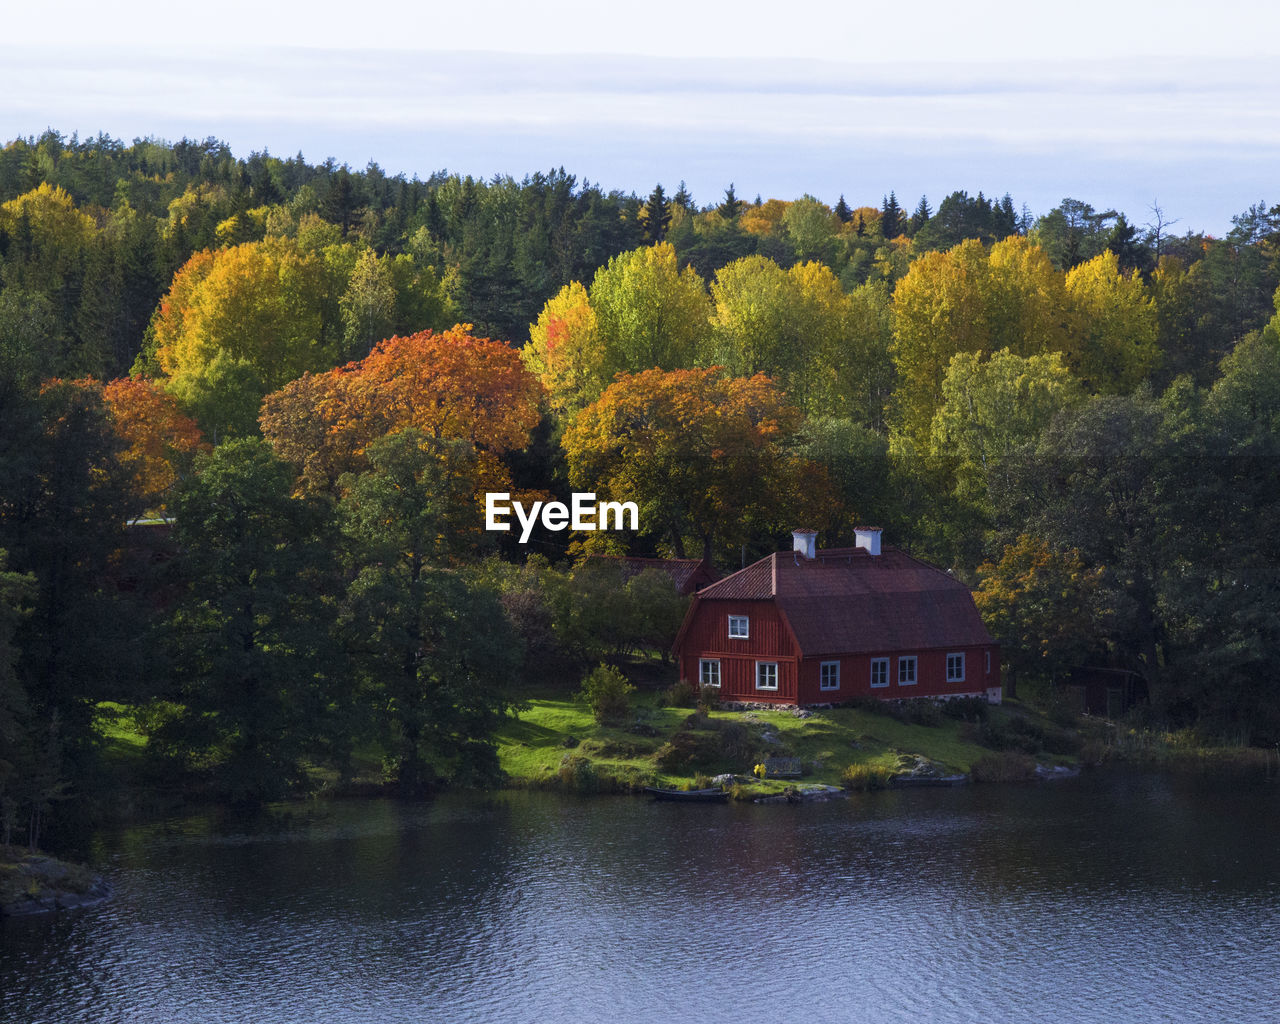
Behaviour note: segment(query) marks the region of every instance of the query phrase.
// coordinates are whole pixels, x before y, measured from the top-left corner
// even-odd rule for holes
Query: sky
[[[389,0],[365,6],[322,0],[302,4],[223,0],[214,8],[151,0],[115,5],[58,0],[6,13],[9,34],[0,41],[0,136],[7,140],[46,129],[118,137],[223,138],[239,156],[258,150],[426,176],[437,170],[516,177],[558,166],[606,188],[645,194],[659,181],[672,193],[683,180],[698,203],[717,202],[731,181],[740,197],[817,198],[876,206],[891,189],[908,209],[924,194],[934,206],[953,189],[1003,195],[1038,215],[1070,196],[1146,223],[1157,205],[1176,230],[1227,231],[1231,216],[1258,202],[1280,203],[1280,11],[1234,0],[1213,4],[1081,1],[1052,10],[1000,0],[882,4],[816,2],[712,4],[694,0],[623,7],[547,6],[492,0],[481,7]]]

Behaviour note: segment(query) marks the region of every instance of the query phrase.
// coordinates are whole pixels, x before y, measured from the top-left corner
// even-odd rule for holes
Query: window
[[[991,651],[987,650],[985,653],[986,667],[986,674],[991,675]]]
[[[756,662],[756,688],[762,690],[778,690],[778,663]]]
[[[870,684],[873,688],[878,687],[885,687],[889,685],[888,675],[889,669],[889,658],[873,658],[870,663],[871,667],[871,682]]]
[[[917,681],[917,658],[914,656],[905,656],[899,658],[899,685],[914,685]]]
[[[700,685],[705,686],[720,687],[721,683],[720,672],[720,664],[719,660],[700,659]]]
[[[741,616],[731,615],[727,618],[729,623],[728,630],[728,634],[730,638],[740,638],[745,639],[749,637],[749,620],[747,616]]]
[[[946,662],[947,672],[946,677],[948,682],[963,682],[965,678],[965,655],[962,653],[948,653]]]
[[[820,690],[838,690],[840,685],[840,664],[837,660],[820,663]]]

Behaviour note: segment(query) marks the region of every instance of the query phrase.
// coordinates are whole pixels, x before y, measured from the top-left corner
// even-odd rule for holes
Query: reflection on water
[[[1112,776],[1028,788],[1002,787],[880,793],[812,806],[681,806],[628,798],[580,800],[544,794],[450,797],[425,806],[384,801],[341,803],[250,822],[203,816],[101,836],[97,853],[117,892],[108,904],[56,918],[0,923],[0,1022],[530,1022],[811,1020],[826,1021],[1222,1021],[1274,1019],[1280,954],[1280,786]]]

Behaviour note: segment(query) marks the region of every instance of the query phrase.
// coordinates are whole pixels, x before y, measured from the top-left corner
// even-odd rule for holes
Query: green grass
[[[727,772],[749,776],[754,765],[714,756],[679,774],[661,771],[653,756],[692,713],[689,709],[661,707],[658,695],[647,694],[634,701],[635,717],[658,733],[654,737],[639,735],[629,727],[597,725],[586,707],[564,696],[540,696],[529,699],[527,709],[498,732],[499,761],[516,786],[560,786],[562,765],[576,758],[588,758],[597,775],[614,781],[604,789],[650,784],[692,786],[696,772],[711,775]],[[973,762],[991,751],[964,738],[962,723],[946,718],[936,727],[909,724],[853,707],[815,711],[803,720],[785,709],[747,712],[715,711],[710,714],[710,727],[692,731],[693,739],[709,748],[714,745],[717,725],[739,723],[748,729],[759,760],[768,755],[799,757],[806,767],[801,783],[839,785],[845,769],[854,764],[891,774],[911,768],[917,756],[928,758],[943,772],[968,772]],[[752,792],[778,792],[796,780],[764,780],[751,785]],[[761,737],[772,733],[778,742],[771,745]]]

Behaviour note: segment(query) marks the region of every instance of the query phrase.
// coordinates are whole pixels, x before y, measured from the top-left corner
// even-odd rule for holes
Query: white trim
[[[870,686],[873,688],[883,688],[889,686],[889,666],[890,660],[887,656],[880,658],[872,658],[870,661]],[[876,669],[880,667],[883,681],[878,683],[876,681]]]
[[[700,659],[699,672],[699,686],[709,686],[717,688],[721,687],[721,668],[719,659]],[[709,681],[707,670],[710,667],[714,667],[714,682]]]
[[[914,685],[918,682],[918,660],[917,656],[899,656],[898,661],[898,683],[901,686]],[[903,678],[907,674],[906,670],[909,664],[909,679]]]
[[[728,637],[731,639],[749,639],[749,617],[745,615],[731,615],[728,616]],[[735,633],[735,625],[741,631]]]
[[[840,662],[838,661],[824,661],[820,663],[819,670],[819,686],[820,690],[829,691],[840,690]],[[831,686],[824,683],[824,670],[830,667],[834,667],[834,682]]]
[[[758,690],[778,691],[778,662],[756,662],[755,687]],[[762,669],[772,669],[772,675],[773,681],[772,685],[766,685],[762,683]]]
[[[946,655],[946,680],[949,683],[960,682],[965,682],[966,658],[964,652],[951,652]],[[958,659],[958,674],[953,674],[953,664],[952,659]]]

